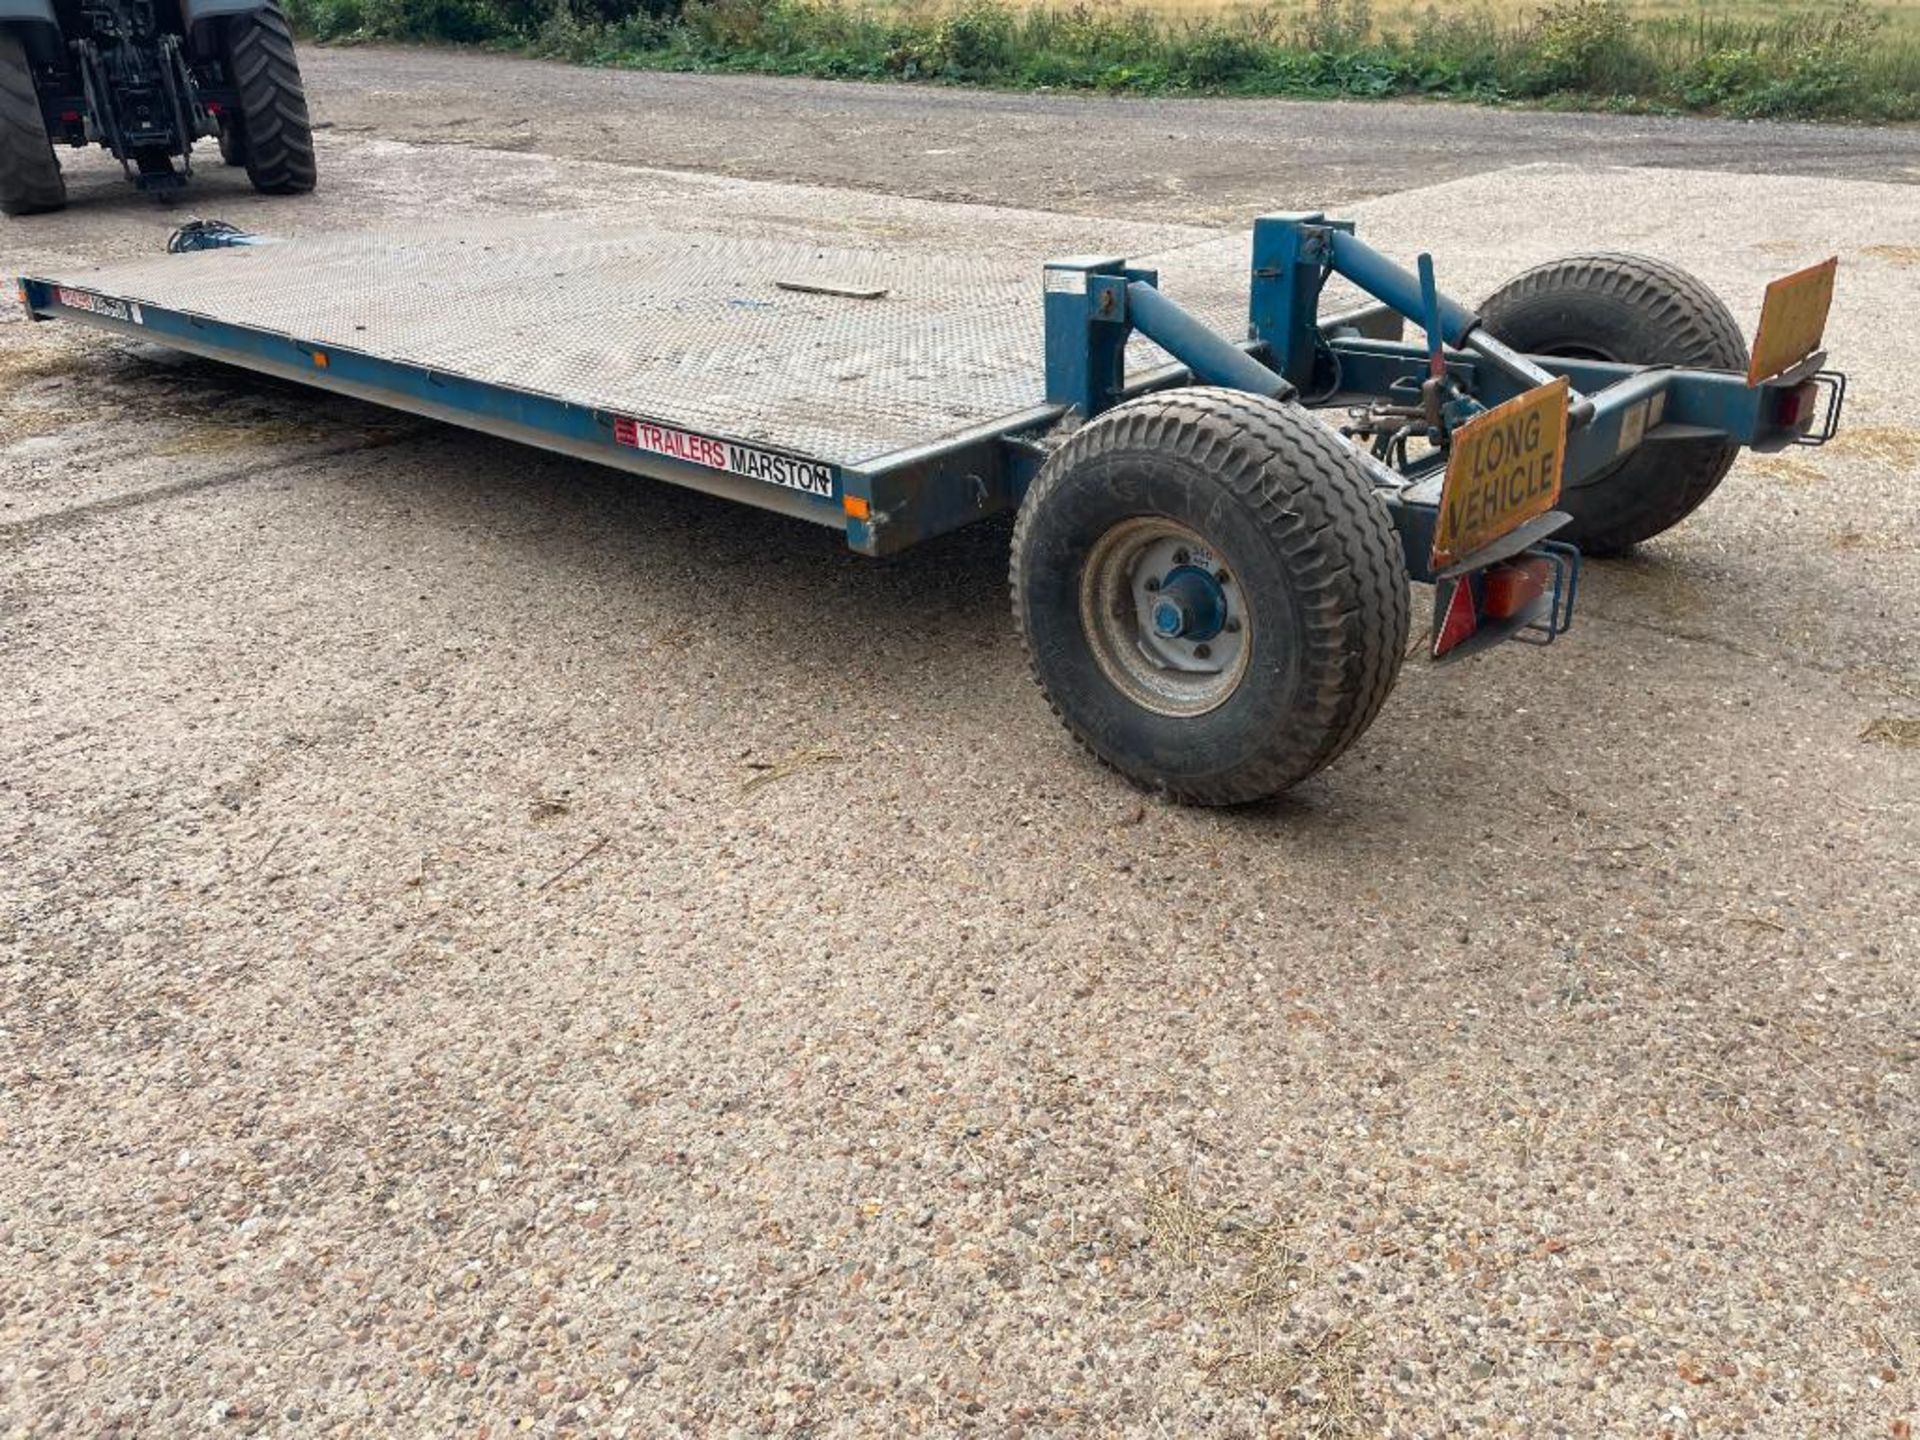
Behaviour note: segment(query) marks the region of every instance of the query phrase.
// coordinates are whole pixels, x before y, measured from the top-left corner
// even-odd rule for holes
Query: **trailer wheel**
[[[1529,270],[1503,286],[1481,306],[1482,321],[1492,334],[1522,352],[1625,363],[1745,371],[1749,355],[1739,327],[1720,299],[1690,273],[1659,260],[1628,254],[1599,253],[1565,258]],[[1737,457],[1739,445],[1719,438],[1649,442],[1618,463],[1564,490],[1559,507],[1574,518],[1559,534],[1595,556],[1617,555],[1675,525],[1710,496]]]
[[[64,180],[50,140],[24,47],[17,35],[0,30],[0,212],[14,217],[62,209],[67,200]]]
[[[1100,760],[1142,785],[1191,804],[1234,805],[1275,795],[1330,763],[1371,724],[1394,683],[1408,635],[1408,585],[1400,543],[1357,455],[1300,407],[1236,391],[1196,387],[1134,399],[1084,426],[1048,460],[1022,506],[1014,534],[1010,578],[1014,612],[1035,678],[1065,727]]]
[[[255,189],[263,194],[286,195],[310,192],[315,187],[317,175],[309,115],[290,29],[278,5],[272,3],[230,19],[226,33],[228,64],[239,96],[241,160]]]

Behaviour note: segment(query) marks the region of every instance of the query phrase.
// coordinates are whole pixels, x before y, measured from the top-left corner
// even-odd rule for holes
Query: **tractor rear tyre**
[[[24,48],[18,35],[0,31],[0,212],[13,217],[60,210],[67,202],[64,180],[49,137]]]
[[[239,99],[238,147],[222,140],[223,158],[235,148],[254,188],[265,195],[289,195],[309,192],[316,186],[317,174],[309,115],[290,29],[277,4],[269,4],[229,20],[226,36],[228,65]]]
[[[1187,803],[1227,806],[1272,797],[1337,758],[1372,722],[1394,684],[1408,635],[1408,583],[1400,542],[1358,456],[1299,406],[1236,391],[1196,387],[1137,398],[1082,426],[1047,462],[1020,509],[1009,576],[1015,617],[1037,682],[1068,731],[1095,756],[1136,783]]]
[[[1631,364],[1746,371],[1749,355],[1738,325],[1719,298],[1685,270],[1658,260],[1630,254],[1598,253],[1565,258],[1531,269],[1502,286],[1481,308],[1481,320],[1490,333],[1521,352]],[[1650,440],[1623,460],[1564,490],[1558,507],[1574,518],[1557,536],[1596,556],[1617,555],[1679,523],[1711,494],[1736,459],[1740,446],[1725,439]]]

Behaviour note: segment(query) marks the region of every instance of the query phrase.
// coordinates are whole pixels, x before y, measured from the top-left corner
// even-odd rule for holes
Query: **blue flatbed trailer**
[[[1845,386],[1818,348],[1833,271],[1790,277],[1756,344],[1778,363],[1762,374],[1716,300],[1677,270],[1635,257],[1593,257],[1522,276],[1484,312],[1552,343],[1509,346],[1489,318],[1440,294],[1427,256],[1414,275],[1362,244],[1347,223],[1301,214],[1262,217],[1250,239],[1174,249],[1153,269],[1104,255],[1031,262],[851,249],[630,227],[499,224],[396,235],[270,240],[214,224],[186,227],[163,257],[22,277],[18,294],[33,319],[73,321],[832,526],[861,554],[886,555],[993,514],[1019,510],[1012,579],[1020,628],[1041,687],[1076,738],[1134,781],[1201,804],[1242,802],[1284,789],[1336,757],[1378,713],[1405,650],[1409,580],[1437,586],[1431,656],[1451,660],[1505,639],[1549,641],[1571,622],[1579,561],[1569,530],[1615,549],[1675,522],[1715,485],[1737,449],[1820,443],[1836,432]],[[1613,352],[1688,343],[1716,364]],[[1340,280],[1360,303],[1326,314],[1328,284]],[[1339,433],[1309,412],[1343,414]]]

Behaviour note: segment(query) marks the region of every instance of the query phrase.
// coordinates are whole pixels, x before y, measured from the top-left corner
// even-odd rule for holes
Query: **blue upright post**
[[[1313,389],[1321,276],[1326,260],[1325,216],[1312,212],[1258,216],[1253,226],[1249,304],[1249,336],[1267,346],[1272,367],[1301,390]]]
[[[1047,402],[1070,406],[1089,419],[1118,402],[1124,385],[1124,354],[1130,331],[1124,300],[1126,265],[1121,257],[1080,257],[1049,260],[1044,271],[1044,336]],[[1108,284],[1099,284],[1099,277],[1109,277]]]

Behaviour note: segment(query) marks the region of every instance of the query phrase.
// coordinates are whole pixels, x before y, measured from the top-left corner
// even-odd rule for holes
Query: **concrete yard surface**
[[[1263,209],[1329,206],[1520,164],[1561,161],[1912,183],[1920,180],[1920,141],[1912,127],[1867,127],[1643,115],[1541,112],[1444,103],[1124,98],[897,84],[835,84],[797,78],[665,73],[543,63],[441,48],[358,47],[309,50],[302,59],[319,116],[343,135],[577,156],[619,164],[825,184],[925,198],[1017,205],[1078,213],[1228,222]]]
[[[1381,720],[1341,762],[1281,802],[1229,814],[1169,808],[1077,753],[1028,679],[1008,618],[1005,525],[982,525],[885,564],[852,557],[832,532],[58,324],[0,326],[0,1435],[575,1436],[1905,1436],[1920,1418],[1920,485],[1920,189],[1871,179],[1552,163],[1510,163],[1357,199],[1328,173],[1332,201],[1389,253],[1434,252],[1442,286],[1471,298],[1569,249],[1630,248],[1691,266],[1752,326],[1767,278],[1839,253],[1831,354],[1852,380],[1845,431],[1827,448],[1745,459],[1696,517],[1627,560],[1589,566],[1573,633],[1439,670],[1411,660]],[[216,167],[175,211],[136,198],[100,159],[80,161],[67,213],[0,226],[7,274],[148,254],[190,212],[289,234],[534,215],[950,253],[985,231],[1048,253],[1167,249],[1215,234],[1154,202],[1107,221],[1038,192],[1030,210],[917,199],[914,158],[841,190],[325,131],[320,194],[270,203]],[[1310,166],[1263,209],[1310,207]]]

